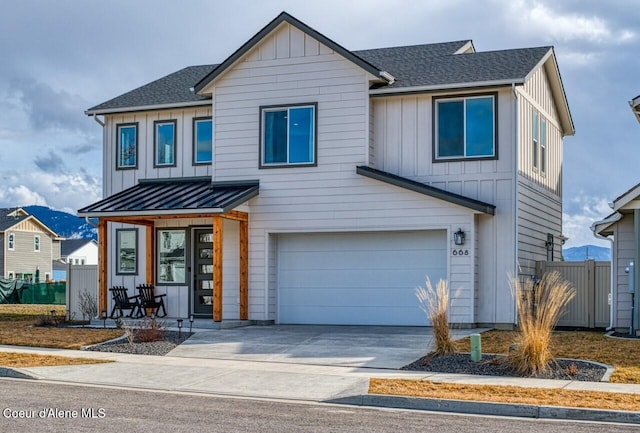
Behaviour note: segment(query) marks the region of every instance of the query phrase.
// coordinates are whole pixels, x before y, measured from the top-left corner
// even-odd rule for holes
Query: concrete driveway
[[[172,351],[167,356],[182,357],[274,362],[302,364],[397,369],[425,355],[432,346],[431,328],[410,327],[275,325],[273,326],[253,326],[242,328],[200,331]],[[479,330],[454,330],[455,337],[460,338]]]

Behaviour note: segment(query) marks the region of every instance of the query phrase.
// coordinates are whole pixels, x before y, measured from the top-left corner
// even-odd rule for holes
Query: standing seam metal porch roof
[[[229,211],[258,195],[260,183],[256,180],[237,182],[213,182],[208,178],[192,178],[149,180],[141,180],[138,184],[95,203],[78,210],[78,215],[84,217],[135,216],[147,216],[177,214],[224,213]]]

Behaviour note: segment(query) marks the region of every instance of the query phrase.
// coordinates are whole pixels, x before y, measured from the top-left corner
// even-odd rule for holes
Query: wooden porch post
[[[146,260],[145,258],[146,265],[146,284],[155,284],[155,255],[154,244],[155,246],[154,237],[154,225],[146,225]]]
[[[214,216],[213,219],[213,294],[213,319],[216,323],[222,321],[223,277],[223,220],[221,216]]]
[[[108,283],[107,279],[108,257],[108,238],[107,221],[104,219],[99,219],[98,224],[98,255],[99,259],[98,272],[98,317],[100,317],[101,312],[108,309],[107,306],[107,289]]]
[[[248,221],[240,221],[239,224],[239,302],[240,320],[248,320]]]

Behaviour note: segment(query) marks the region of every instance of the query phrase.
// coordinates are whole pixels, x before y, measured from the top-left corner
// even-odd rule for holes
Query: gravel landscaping
[[[192,334],[186,332],[182,332],[180,337],[178,337],[179,333],[175,331],[165,331],[163,340],[151,342],[138,342],[130,343],[126,337],[111,341],[87,347],[83,350],[93,351],[147,355],[164,356],[180,344],[189,338]]]
[[[478,362],[471,361],[469,354],[456,353],[451,355],[439,356],[425,356],[403,367],[402,370],[422,371],[464,374],[497,376],[532,377],[520,374],[508,366],[504,356],[487,354],[482,356],[482,360]],[[560,379],[582,381],[600,381],[606,372],[606,368],[596,364],[586,361],[557,359],[550,367],[546,373],[535,376],[535,378],[550,379]]]

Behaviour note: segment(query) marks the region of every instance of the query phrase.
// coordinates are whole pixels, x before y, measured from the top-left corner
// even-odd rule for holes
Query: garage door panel
[[[278,319],[280,323],[329,324],[356,324],[405,325],[422,326],[427,324],[424,314],[419,308],[414,288],[424,285],[427,274],[434,281],[446,277],[447,260],[446,249],[446,231],[429,231],[358,233],[336,233],[281,235],[278,239]]]

